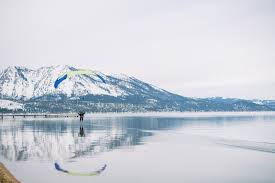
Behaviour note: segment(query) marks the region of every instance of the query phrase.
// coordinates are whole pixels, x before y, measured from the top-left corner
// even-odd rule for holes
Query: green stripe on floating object
[[[84,173],[80,172],[73,172],[66,170],[62,168],[61,167],[56,161],[54,164],[56,170],[67,174],[69,175],[76,176],[95,176],[100,174],[105,170],[107,166],[106,164],[100,169],[96,171],[85,173],[84,171]]]

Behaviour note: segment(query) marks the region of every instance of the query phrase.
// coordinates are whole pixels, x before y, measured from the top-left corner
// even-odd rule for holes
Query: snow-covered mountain
[[[135,78],[124,75],[109,75],[99,72],[98,73],[107,82],[104,83],[94,75],[77,75],[62,82],[56,90],[54,87],[54,82],[59,76],[69,71],[73,71],[78,69],[71,66],[63,65],[59,66],[43,67],[35,70],[22,67],[9,67],[0,72],[0,99],[11,100],[15,102],[24,103],[24,108],[22,105],[22,110],[29,112],[69,112],[82,110],[89,111],[111,112],[116,111],[120,111],[124,112],[131,111],[252,111],[275,110],[269,106],[251,101],[238,99],[234,100],[227,100],[220,98],[197,99],[185,97],[172,93],[149,84]],[[0,109],[5,107],[0,105]]]
[[[129,90],[125,90],[125,88],[130,89],[134,89],[136,84],[135,79],[130,77],[124,76],[108,76],[101,73],[99,74],[106,80],[106,84],[100,81],[95,77],[90,75],[79,75],[71,78],[65,81],[56,89],[54,87],[54,83],[57,78],[64,73],[76,70],[76,68],[65,65],[66,66],[62,66],[42,67],[36,70],[34,70],[22,67],[9,67],[2,72],[0,76],[0,93],[1,97],[17,99],[28,99],[35,98],[47,95],[63,94],[68,97],[75,96],[82,96],[90,94],[95,95],[99,95],[120,96],[132,94]],[[148,88],[144,88],[145,90]]]

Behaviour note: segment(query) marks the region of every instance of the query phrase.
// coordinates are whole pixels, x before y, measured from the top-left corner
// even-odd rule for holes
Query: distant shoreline
[[[110,112],[104,113],[86,113],[85,118],[93,117],[97,118],[98,117],[144,117],[165,117],[174,118],[172,117],[179,118],[193,118],[193,117],[197,118],[206,117],[222,117],[247,116],[261,116],[266,115],[275,116],[275,111],[241,111],[235,112],[237,111],[219,112],[213,112],[210,111],[206,112],[126,112],[108,113]]]
[[[8,170],[0,161],[0,182],[3,183],[19,183],[21,182],[17,180]]]
[[[19,118],[17,117],[24,118],[67,118],[78,117],[78,114],[76,113],[57,113],[59,114],[55,113],[56,114],[52,113],[1,113],[0,116],[1,119],[9,117],[10,118]]]
[[[253,116],[261,116],[266,115],[275,116],[275,111],[243,111],[235,112],[237,111],[217,112],[213,112],[210,111],[206,112],[110,112],[102,113],[98,112],[92,113],[86,113],[85,118],[89,118],[93,117],[97,118],[104,117],[143,117],[141,116],[148,117],[181,117],[186,118],[193,117],[197,118],[206,117],[220,117]],[[44,119],[49,118],[47,119],[69,118],[78,118],[78,114],[76,113],[13,113],[15,114],[9,113],[3,113],[1,114],[0,115],[0,120],[3,119],[40,119]]]

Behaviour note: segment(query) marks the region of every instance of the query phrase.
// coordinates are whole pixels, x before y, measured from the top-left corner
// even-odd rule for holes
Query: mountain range
[[[217,97],[209,98],[195,98],[187,97],[175,94],[140,80],[136,78],[121,74],[109,75],[96,71],[106,82],[105,84],[95,76],[91,75],[78,75],[66,80],[56,89],[54,87],[54,82],[60,75],[69,71],[77,70],[75,67],[64,65],[57,66],[43,67],[36,69],[30,69],[25,67],[11,66],[1,71],[0,72],[0,112],[74,112],[82,110],[89,112],[136,112],[159,111],[275,111],[275,100],[248,100]]]

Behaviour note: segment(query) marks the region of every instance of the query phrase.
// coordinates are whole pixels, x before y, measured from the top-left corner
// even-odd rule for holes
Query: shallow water
[[[62,182],[71,183],[79,182],[83,183],[88,182],[192,182],[275,182],[275,114],[249,115],[209,115],[203,116],[163,114],[130,116],[114,116],[109,114],[96,117],[85,117],[83,124],[76,119],[5,119],[0,122],[0,161],[4,163],[18,179],[24,183],[49,183]],[[107,169],[97,176],[72,176],[55,170],[54,165],[55,161],[59,163],[63,169],[76,172],[88,172],[100,169],[106,163]]]

